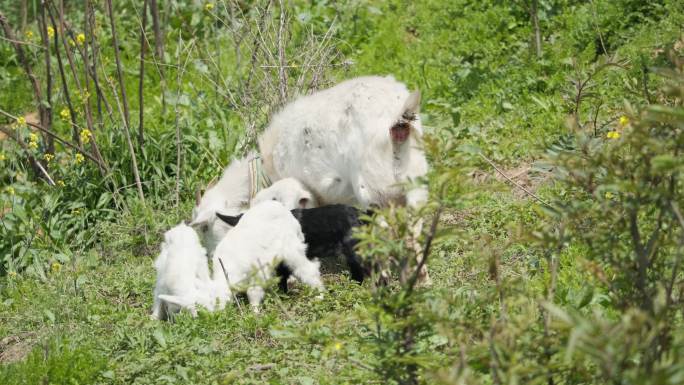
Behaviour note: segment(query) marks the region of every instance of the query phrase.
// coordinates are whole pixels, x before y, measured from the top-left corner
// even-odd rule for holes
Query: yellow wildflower
[[[54,36],[55,32],[55,31],[52,27],[48,26],[47,29],[47,35],[50,39],[51,38]]]
[[[214,6],[214,4],[212,3],[207,3],[205,6],[205,10],[210,12],[211,11],[213,10]]]
[[[34,133],[30,133],[29,136],[29,141],[36,142],[38,139],[38,135]]]
[[[16,119],[16,124],[20,126],[24,126],[26,124],[26,120],[25,117],[21,116]]]
[[[50,267],[51,272],[53,273],[57,273],[61,270],[62,266],[59,262],[53,262]]]
[[[619,139],[621,135],[618,131],[611,131],[607,133],[606,136],[609,139]]]
[[[32,141],[28,143],[28,146],[29,148],[34,150],[38,148],[38,143],[34,141]]]
[[[6,160],[6,157],[4,153],[0,153],[0,161],[2,161]]]
[[[8,195],[15,195],[15,189],[11,186],[7,186],[5,190]]]
[[[64,187],[65,185],[65,184],[63,180],[59,180],[55,183],[60,187]]]
[[[8,274],[9,278],[13,279],[17,277],[17,273],[14,271],[10,271]]]
[[[71,116],[70,112],[68,108],[63,108],[60,113],[61,118],[65,120],[68,120]]]
[[[54,155],[49,153],[45,153],[43,157],[45,161],[49,163],[50,162],[54,159]]]
[[[334,348],[337,352],[338,351],[342,349],[342,344],[341,342],[337,342],[334,344]]]
[[[80,139],[83,144],[88,144],[90,141],[91,136],[92,138],[92,133],[91,131],[87,129],[83,129],[80,133]]]
[[[77,43],[80,45],[82,45],[85,41],[86,39],[84,34],[83,33],[79,33],[76,38]]]
[[[620,126],[625,126],[629,124],[629,118],[623,115],[619,118],[619,122]]]
[[[84,156],[82,154],[78,153],[75,156],[75,162],[78,164],[82,163],[84,160]]]
[[[31,30],[27,30],[25,33],[25,35],[27,39],[31,39],[33,36],[33,32]]]
[[[610,192],[606,192],[604,195],[605,198],[608,199],[612,199],[614,196],[614,194]]]

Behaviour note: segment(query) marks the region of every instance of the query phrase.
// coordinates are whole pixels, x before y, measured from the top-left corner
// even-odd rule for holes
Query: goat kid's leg
[[[276,270],[276,275],[280,278],[279,283],[279,287],[282,292],[288,293],[288,280],[292,274],[291,269],[282,262],[277,265]]]
[[[359,257],[356,253],[354,249],[356,243],[352,238],[346,239],[343,243],[343,247],[342,251],[345,256],[349,270],[350,270],[351,278],[358,283],[362,283],[367,273],[362,264]]]
[[[259,307],[265,295],[265,292],[263,288],[259,286],[252,286],[247,289],[247,294],[248,300],[254,312],[255,313],[259,313]]]

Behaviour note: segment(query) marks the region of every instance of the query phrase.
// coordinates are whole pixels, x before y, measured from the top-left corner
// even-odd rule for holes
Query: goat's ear
[[[298,204],[299,208],[303,208],[301,209],[307,208],[308,203],[309,205],[310,199],[307,197],[302,197],[301,199],[300,197]]]
[[[222,221],[233,227],[237,225],[239,221],[242,216],[242,214],[237,216],[231,216],[223,214],[216,212],[216,216]]]
[[[206,209],[201,211],[198,211],[194,218],[190,223],[189,226],[195,226],[207,222],[214,217],[214,215],[215,211],[213,210]]]
[[[195,196],[196,200],[196,204],[197,206],[199,205],[201,201],[202,193],[201,189],[198,187],[196,190]]]
[[[163,295],[159,295],[159,299],[165,302],[179,306],[183,308],[189,309],[194,308],[195,299],[189,296],[185,296]]]
[[[419,113],[420,109],[421,94],[419,90],[415,90],[417,91],[412,92],[409,96],[405,102],[404,107],[404,114],[414,115]]]

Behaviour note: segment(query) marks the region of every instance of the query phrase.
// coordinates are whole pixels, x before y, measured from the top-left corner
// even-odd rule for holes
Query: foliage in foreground
[[[138,101],[140,4],[125,1],[114,3],[125,85],[132,109],[128,125],[116,106],[119,93],[109,17],[103,4],[94,4],[94,43],[104,92],[89,95],[96,128],[88,135],[85,105],[77,105],[71,114],[62,81],[58,76],[55,45],[51,43],[53,131],[76,142],[95,141],[113,172],[104,176],[96,163],[57,143],[52,153],[47,139],[17,119],[4,118],[28,148],[3,139],[1,258],[0,280],[0,357],[16,347],[31,353],[21,362],[0,366],[0,378],[91,383],[224,383],[663,384],[679,383],[684,375],[681,301],[682,203],[682,52],[681,27],[684,15],[681,2],[534,1],[543,40],[540,55],[534,41],[533,2],[508,3],[434,0],[423,2],[297,2],[281,10],[275,2],[217,2],[212,5],[175,3],[161,12],[168,32],[160,56],[150,27],[142,99]],[[172,325],[148,320],[153,278],[151,263],[161,233],[188,213],[194,191],[216,175],[227,160],[246,151],[271,112],[285,100],[339,79],[367,73],[392,73],[424,92],[427,152],[431,162],[432,203],[421,213],[397,208],[384,213],[389,226],[366,228],[360,252],[394,276],[389,285],[356,285],[334,269],[324,277],[331,294],[319,302],[301,286],[286,296],[272,293],[258,318],[240,307],[192,318],[181,314]],[[0,42],[0,81],[17,92],[0,95],[0,107],[18,118],[38,108],[10,43]],[[520,180],[509,167],[524,169],[541,157],[528,172],[532,197],[493,178],[490,166],[500,164],[515,184]],[[435,241],[428,257],[433,286],[414,286],[413,273],[427,239]],[[83,71],[76,29],[74,46],[58,41],[66,71],[66,90],[77,90],[65,53],[72,49],[77,71]],[[40,10],[30,7],[30,23],[19,35],[41,46]],[[27,45],[28,59],[42,82],[46,81],[43,50]],[[128,126],[134,135],[140,115],[146,119],[142,139],[129,150],[123,129]],[[83,9],[67,4],[65,16],[77,27],[85,21]],[[39,159],[60,186],[49,186],[30,158]],[[145,201],[140,200],[132,166],[135,153]],[[101,125],[96,106],[106,100],[115,108],[111,117],[103,107]],[[439,206],[442,214],[435,233],[428,224]],[[9,16],[13,26],[22,23],[18,13]],[[422,219],[422,236],[410,231]],[[290,66],[280,72],[283,56]]]

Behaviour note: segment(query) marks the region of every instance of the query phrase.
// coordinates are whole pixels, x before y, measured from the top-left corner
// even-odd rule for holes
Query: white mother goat
[[[415,187],[407,191],[401,184],[425,175],[428,168],[424,153],[420,146],[422,128],[419,115],[420,92],[409,92],[406,86],[392,77],[379,77],[373,76],[352,79],[325,90],[298,99],[287,105],[273,117],[271,122],[259,140],[259,145],[265,172],[273,180],[292,177],[300,181],[315,194],[320,205],[337,203],[357,204],[365,208],[371,205],[386,206],[392,202],[414,206],[422,204],[427,198],[427,190],[423,187]]]

